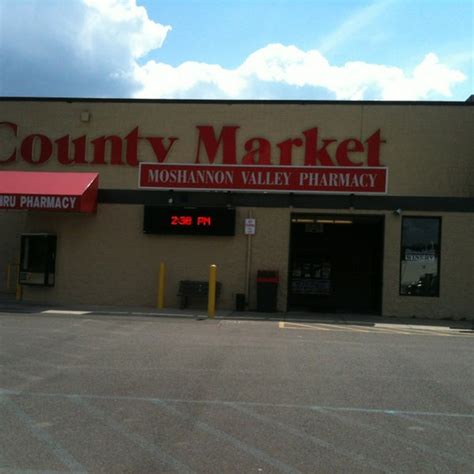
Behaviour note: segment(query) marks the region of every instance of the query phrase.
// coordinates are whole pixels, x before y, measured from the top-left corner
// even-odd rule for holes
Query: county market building
[[[219,286],[218,309],[259,309],[258,293],[265,284],[277,285],[276,310],[281,311],[363,312],[387,316],[474,319],[474,162],[473,158],[474,102],[378,102],[107,100],[1,98],[0,104],[0,270],[5,292],[15,290],[18,261],[23,300],[34,304],[155,306],[160,263],[166,264],[165,307],[179,307],[182,282],[206,282],[210,264],[216,264]],[[189,305],[206,306],[200,298],[191,298]]]

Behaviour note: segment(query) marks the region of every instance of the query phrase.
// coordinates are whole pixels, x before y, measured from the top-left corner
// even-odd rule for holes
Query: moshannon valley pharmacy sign
[[[141,134],[138,126],[122,137],[118,135],[104,135],[90,139],[85,135],[72,138],[69,134],[59,137],[50,137],[42,133],[35,133],[22,137],[20,126],[12,122],[0,122],[0,166],[8,166],[20,160],[34,166],[53,161],[65,166],[98,165],[120,165],[139,166],[139,184],[141,188],[159,189],[232,190],[265,191],[316,192],[385,193],[387,188],[387,169],[380,164],[380,150],[385,141],[378,129],[364,140],[353,138],[336,139],[323,136],[317,126],[303,131],[300,135],[272,144],[268,139],[256,136],[245,141],[241,150],[237,138],[240,127],[201,125],[196,126],[196,144],[193,164],[175,164],[173,157],[179,157],[179,136],[146,136]],[[139,157],[149,162],[152,156],[153,163],[139,161]],[[295,156],[302,166],[295,166]]]
[[[334,192],[357,193],[386,193],[386,168],[321,167],[274,166],[216,165],[185,165],[142,163],[140,167],[140,188],[168,189],[207,190],[280,191],[285,192]]]

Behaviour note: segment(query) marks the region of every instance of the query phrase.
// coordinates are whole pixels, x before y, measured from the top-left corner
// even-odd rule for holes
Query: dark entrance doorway
[[[293,214],[291,227],[288,306],[290,310],[304,310],[330,312],[344,312],[381,314],[382,274],[384,222],[384,216],[352,216]]]

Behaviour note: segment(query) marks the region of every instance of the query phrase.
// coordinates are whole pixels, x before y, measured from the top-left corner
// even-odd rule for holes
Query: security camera
[[[393,214],[397,216],[400,216],[402,214],[402,210],[401,208],[397,208],[397,209],[393,211]]]

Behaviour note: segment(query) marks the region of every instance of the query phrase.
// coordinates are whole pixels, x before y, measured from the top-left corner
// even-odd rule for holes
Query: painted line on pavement
[[[375,408],[355,407],[349,407],[314,405],[307,405],[282,403],[249,402],[226,400],[206,400],[165,398],[165,399],[153,397],[98,395],[38,392],[9,389],[0,389],[0,395],[11,396],[45,397],[52,398],[76,398],[92,400],[106,400],[115,401],[119,400],[132,401],[146,401],[154,403],[168,403],[201,404],[208,404],[227,405],[231,403],[236,405],[262,407],[316,410],[324,410],[340,412],[354,412],[391,415],[398,414],[402,414],[415,416],[459,418],[474,419],[474,413],[439,412],[417,411]]]
[[[309,329],[314,330],[319,328],[315,328],[315,327],[308,324],[287,322],[280,321],[279,324],[279,328],[282,329]],[[323,331],[330,331],[330,329],[321,328],[319,329]]]
[[[438,449],[434,449],[427,445],[421,442],[411,440],[404,436],[397,435],[390,432],[373,424],[358,420],[350,419],[333,410],[317,409],[314,411],[316,411],[329,416],[351,426],[356,425],[367,431],[379,434],[385,439],[391,439],[397,442],[403,443],[427,454],[432,459],[435,455],[439,458],[445,459],[455,463],[472,467],[474,459],[457,455],[452,455],[451,453],[443,452]],[[439,462],[435,462],[433,466],[439,466]],[[448,469],[446,468],[440,471],[444,472]]]
[[[279,329],[324,331],[341,332],[350,332],[379,334],[395,334],[415,336],[417,335],[424,336],[449,337],[473,337],[474,333],[462,334],[461,329],[441,328],[432,327],[434,329],[420,328],[411,326],[407,328],[396,325],[385,325],[378,323],[373,326],[368,326],[363,328],[349,324],[313,323],[301,323],[285,321],[279,321]]]
[[[354,326],[346,325],[327,324],[323,323],[317,323],[318,328],[320,326],[329,330],[335,329],[336,330],[341,331],[345,331],[349,330],[353,332],[372,333],[371,328],[362,328]]]
[[[235,448],[273,467],[282,472],[289,474],[303,474],[299,470],[275,458],[258,448],[251,446],[229,434],[223,431],[213,427],[207,423],[201,421],[197,421],[195,417],[187,415],[172,407],[167,403],[157,401],[153,403],[182,419],[193,422],[197,428],[217,438],[221,442],[227,442]]]
[[[458,435],[462,436],[465,434],[464,431],[448,426],[444,423],[433,423],[432,421],[428,421],[424,419],[417,418],[411,415],[396,413],[398,414],[393,414],[393,416],[406,420],[410,421],[414,423],[433,428],[439,431],[447,431],[452,432]]]
[[[113,418],[98,408],[93,406],[85,400],[83,395],[71,395],[66,397],[80,406],[90,413],[95,418],[101,421],[110,428],[128,439],[144,450],[159,458],[163,462],[167,464],[180,473],[193,473],[194,471],[184,463],[175,458],[157,446],[138,434],[129,430],[122,424],[118,422]],[[116,400],[121,397],[109,397],[112,399]]]
[[[332,443],[329,442],[281,422],[270,417],[258,413],[253,410],[236,403],[229,403],[230,407],[259,421],[275,427],[280,430],[282,429],[293,436],[300,438],[306,441],[310,441],[314,444],[318,446],[333,452],[340,456],[348,457],[352,460],[360,463],[365,467],[369,466],[378,471],[388,473],[396,472],[389,470],[384,466],[368,458],[359,452],[355,452],[347,449],[339,448]]]
[[[5,396],[5,392],[0,392],[0,404],[4,406],[16,416],[29,430],[37,439],[44,443],[55,456],[66,466],[70,469],[76,472],[88,472],[66,449],[61,446],[59,442],[52,438],[46,430],[38,426],[38,424],[15,403]]]
[[[384,331],[371,327],[366,329],[349,325],[341,325],[325,323],[321,323],[305,324],[293,322],[289,322],[280,322],[279,329],[295,329],[312,330],[319,331],[342,332],[351,332],[368,333],[383,332],[393,334],[393,333],[400,334],[405,334],[409,335],[412,333],[401,331],[388,330]]]

